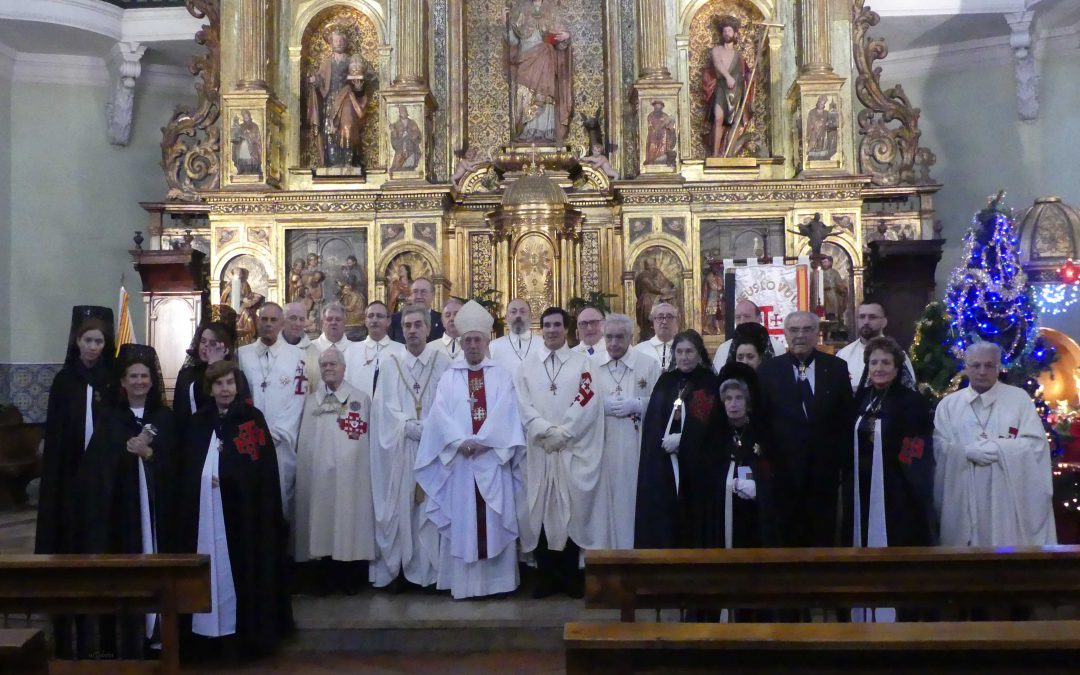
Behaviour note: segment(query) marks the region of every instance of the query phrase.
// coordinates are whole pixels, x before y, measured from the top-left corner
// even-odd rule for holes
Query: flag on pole
[[[116,349],[119,355],[120,346],[126,343],[135,343],[136,341],[134,334],[132,321],[129,309],[129,294],[121,282],[119,293],[119,304]]]

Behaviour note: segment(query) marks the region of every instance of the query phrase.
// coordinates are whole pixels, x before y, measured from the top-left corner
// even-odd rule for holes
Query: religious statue
[[[661,100],[652,101],[653,111],[647,117],[648,128],[646,146],[646,164],[673,164],[676,138],[675,118],[664,111],[665,103]]]
[[[812,254],[817,256],[821,255],[821,248],[826,238],[830,235],[835,227],[828,225],[822,221],[820,213],[815,213],[813,218],[808,222],[799,226],[799,233],[808,238]]]
[[[303,283],[304,261],[300,258],[293,260],[290,271],[288,282],[288,287],[287,297],[289,302],[297,301],[301,295],[301,290],[304,288]]]
[[[721,335],[723,331],[724,285],[723,273],[710,267],[706,269],[702,292],[703,333],[707,335]]]
[[[750,78],[749,69],[738,48],[737,41],[739,30],[738,22],[734,17],[727,16],[717,19],[718,43],[709,51],[709,61],[703,71],[703,90],[706,109],[706,119],[709,125],[708,134],[708,149],[710,157],[723,157],[731,141],[728,137],[738,132],[739,123],[745,112],[745,94]]]
[[[391,143],[394,153],[390,171],[413,170],[419,165],[421,153],[421,146],[423,138],[422,132],[416,122],[410,118],[408,110],[404,105],[398,107],[398,120],[390,125]]]
[[[656,303],[665,302],[676,304],[677,298],[677,288],[674,282],[667,278],[654,261],[644,260],[642,269],[635,277],[634,284],[637,301],[636,316],[642,340],[650,338],[653,334],[650,318],[652,308]]]
[[[581,158],[581,162],[586,163],[598,169],[607,175],[609,178],[614,179],[618,177],[617,173],[611,165],[609,159],[604,153],[604,148],[602,144],[593,143],[591,147],[591,154]]]
[[[244,175],[257,175],[262,173],[261,133],[258,125],[253,121],[250,110],[243,110],[240,117],[235,117],[230,131],[230,141],[232,145],[232,159],[237,174]]]
[[[845,280],[838,270],[833,267],[833,257],[825,254],[820,261],[821,269],[821,278],[824,316],[828,319],[837,321],[843,326],[848,304],[848,288]]]
[[[398,264],[394,277],[389,284],[387,300],[387,306],[391,313],[400,311],[404,305],[408,304],[411,295],[412,277],[411,268],[406,264]]]
[[[832,111],[825,109],[829,98],[825,95],[820,95],[814,107],[807,115],[807,155],[809,160],[828,160],[836,154],[838,121],[834,102]]]
[[[363,271],[359,264],[355,255],[348,255],[344,264],[340,269],[338,276],[338,281],[359,291],[363,284]]]
[[[317,72],[308,78],[307,122],[316,130],[317,146],[317,162],[326,167],[361,167],[361,145],[363,124],[368,97],[364,87],[366,65],[359,54],[349,55],[345,34],[334,30],[330,35],[331,52],[322,62]]]
[[[517,143],[562,144],[567,135],[573,102],[572,85],[572,51],[570,47],[571,36],[566,27],[556,0],[516,0],[512,8],[508,10],[508,34],[512,103],[511,115],[513,128],[511,137]]]
[[[236,312],[236,328],[238,344],[247,344],[255,340],[257,330],[257,313],[265,301],[265,296],[254,292],[248,281],[249,275],[249,269],[242,267],[234,267],[230,276],[223,285],[221,295],[222,303],[226,304]]]
[[[338,298],[345,311],[345,329],[355,329],[364,327],[366,323],[366,300],[363,294],[355,287],[343,282],[337,282]]]

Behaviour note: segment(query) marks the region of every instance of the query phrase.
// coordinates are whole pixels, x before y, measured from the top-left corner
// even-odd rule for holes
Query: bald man
[[[678,309],[672,304],[664,302],[653,305],[649,317],[653,327],[654,333],[653,337],[634,346],[634,349],[656,360],[660,365],[662,372],[669,369],[673,362],[672,341],[679,328],[679,316]]]
[[[604,338],[605,314],[596,307],[586,307],[579,312],[576,321],[578,337],[580,341],[572,350],[578,352],[583,353],[590,357],[602,354],[606,351]]]
[[[763,324],[760,308],[750,300],[740,300],[735,304],[734,323],[736,327],[745,323],[754,323]],[[713,360],[714,371],[718,372],[727,363],[733,339],[728,339],[718,347]],[[783,341],[780,336],[769,334],[770,341],[774,356],[778,356],[787,352]]]
[[[307,308],[300,302],[290,302],[284,306],[284,327],[282,331],[282,338],[289,344],[297,347],[303,351],[311,344],[311,340],[306,334],[305,327],[307,316]]]
[[[458,312],[464,304],[460,298],[452,297],[444,304],[441,316],[444,329],[444,333],[441,337],[431,340],[428,345],[447,354],[453,360],[461,357],[461,350],[459,342],[460,334],[455,324],[455,319]]]

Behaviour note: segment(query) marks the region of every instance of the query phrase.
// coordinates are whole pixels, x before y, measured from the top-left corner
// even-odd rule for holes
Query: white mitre
[[[490,337],[494,324],[494,320],[490,313],[481,305],[471,299],[459,310],[455,318],[455,325],[462,336],[472,332],[480,332],[486,337]]]

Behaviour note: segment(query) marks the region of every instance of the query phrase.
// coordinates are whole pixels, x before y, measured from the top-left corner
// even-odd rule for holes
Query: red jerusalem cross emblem
[[[249,421],[240,425],[238,435],[234,440],[234,444],[239,454],[250,455],[253,460],[259,460],[259,447],[265,443],[265,431],[261,428],[256,426],[255,421]]]
[[[365,421],[361,419],[360,413],[356,411],[351,411],[344,417],[338,419],[339,427],[346,432],[350,440],[358,440],[362,435],[366,433],[368,425]]]
[[[899,461],[905,464],[910,465],[914,459],[922,459],[925,445],[924,439],[917,437],[907,437],[902,440],[901,450],[898,457]]]
[[[591,388],[592,378],[591,373],[585,371],[581,376],[578,393],[574,401],[582,407],[585,407],[595,394]]]

